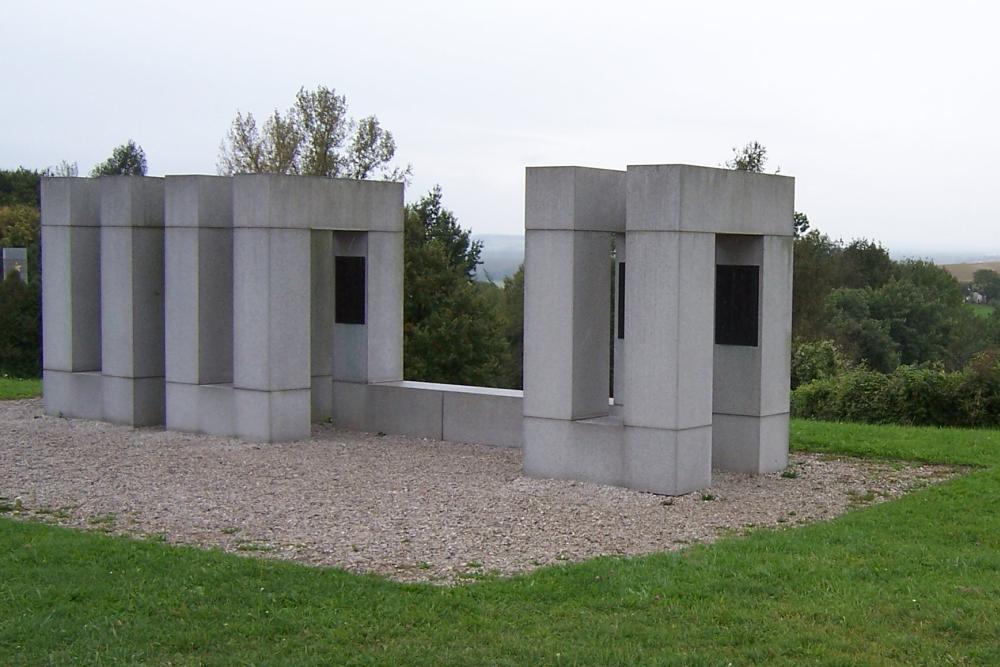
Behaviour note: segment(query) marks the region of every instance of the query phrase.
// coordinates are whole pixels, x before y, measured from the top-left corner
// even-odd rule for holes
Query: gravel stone
[[[491,575],[510,575],[547,565],[608,555],[624,556],[674,550],[752,528],[779,528],[828,519],[860,506],[881,502],[961,473],[959,468],[793,454],[785,472],[758,476],[715,472],[712,488],[676,498],[581,482],[533,479],[522,476],[520,450],[355,432],[315,424],[311,440],[278,444],[253,444],[236,440],[45,416],[39,399],[0,402],[0,507],[6,515],[191,545],[378,574],[400,581],[464,582]]]

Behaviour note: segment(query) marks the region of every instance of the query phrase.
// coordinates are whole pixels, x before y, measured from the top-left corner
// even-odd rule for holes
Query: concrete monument
[[[524,448],[524,469],[528,475],[586,480],[675,495],[710,485],[712,468],[760,473],[786,465],[788,434],[793,180],[785,177],[662,164],[618,171],[568,167],[527,169],[524,391],[402,381],[403,184],[275,175],[66,178],[44,178],[42,216],[45,409],[54,414],[273,442],[308,438],[311,422],[329,420],[339,427]],[[608,396],[612,344],[607,318],[614,298],[614,400]]]

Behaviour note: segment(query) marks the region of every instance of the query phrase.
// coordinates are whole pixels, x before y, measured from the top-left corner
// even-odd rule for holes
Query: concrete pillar
[[[526,176],[525,242],[524,355],[524,469],[527,474],[544,477],[567,477],[620,484],[620,445],[594,434],[607,429],[589,420],[605,418],[609,413],[610,305],[611,235],[625,231],[624,172],[574,167],[528,168]]]
[[[136,426],[164,424],[165,407],[164,365],[164,183],[162,178],[123,176],[106,176],[100,178],[101,200],[101,347],[104,420]]]
[[[757,267],[757,297],[758,309],[756,342],[748,340],[715,345],[713,414],[713,466],[719,469],[753,473],[774,472],[787,466],[788,438],[791,318],[792,236],[762,236],[718,235],[715,262],[721,266]]]
[[[234,300],[234,417],[237,435],[248,440],[275,442],[309,438],[311,410],[311,324],[311,233],[308,212],[316,203],[310,199],[310,190],[316,180],[272,175],[241,175],[234,177],[233,198],[234,213],[233,264]]]
[[[42,200],[41,221],[43,281],[42,289],[43,345],[43,391],[45,413],[94,419],[103,417],[101,375],[100,184],[94,179],[44,177],[42,181]]]
[[[311,234],[311,415],[312,421],[323,421],[331,419],[333,414],[333,392],[334,296],[334,232],[327,230],[314,230]]]
[[[628,487],[661,493],[680,494],[710,485],[711,476],[712,323],[714,248],[712,234],[629,229],[628,238],[629,254],[625,322],[629,346],[624,365],[624,381],[625,471]],[[634,200],[630,189],[630,216]]]
[[[626,359],[625,450],[630,487],[678,494],[709,485],[712,463],[733,469],[761,471],[764,467],[743,465],[749,459],[777,461],[787,449],[787,402],[790,311],[780,307],[791,294],[782,287],[760,298],[774,304],[761,309],[762,321],[775,320],[759,333],[768,351],[767,361],[775,364],[773,371],[754,372],[753,354],[722,352],[722,359],[715,359],[721,346],[715,346],[716,235],[791,238],[794,180],[785,177],[681,165],[629,166],[628,171],[628,220],[629,274],[626,293],[629,352]],[[723,238],[720,245],[723,261],[754,261],[765,254],[772,257],[769,270],[762,267],[762,283],[772,279],[776,285],[790,286],[790,243]],[[769,409],[784,410],[784,417],[748,422],[749,414],[726,414],[752,411],[744,402],[756,403],[757,397],[774,392]],[[732,465],[737,441],[742,464]],[[752,443],[764,440],[777,444],[762,448]],[[783,428],[784,442],[770,436]],[[715,438],[723,442],[717,453]]]
[[[228,436],[234,433],[232,398],[233,364],[233,236],[232,178],[212,176],[169,176],[165,179],[166,387],[166,424],[168,429]]]

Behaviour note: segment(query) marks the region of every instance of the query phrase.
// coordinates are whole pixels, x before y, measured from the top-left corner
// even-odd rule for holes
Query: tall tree
[[[146,174],[147,168],[147,162],[145,154],[141,146],[130,139],[125,143],[115,148],[109,158],[103,162],[95,166],[91,172],[91,176],[112,175],[135,175],[142,176]]]
[[[887,250],[878,242],[865,239],[854,239],[841,252],[841,261],[840,266],[842,273],[840,285],[845,287],[854,288],[870,287],[877,288],[887,283],[893,274],[894,264]]]
[[[524,342],[523,334],[524,322],[523,314],[524,308],[524,286],[525,270],[523,262],[516,272],[505,280],[502,291],[505,320],[505,333],[510,353],[510,360],[506,377],[506,386],[517,389],[521,389],[523,385],[523,364]]]
[[[454,215],[442,206],[440,188],[436,188],[418,202],[408,206],[405,213],[404,278],[404,371],[406,379],[485,386],[502,385],[509,361],[508,345],[504,333],[504,322],[495,286],[490,293],[472,280],[472,273],[479,261],[480,245],[469,239],[469,233],[461,229]]]
[[[320,86],[311,92],[301,87],[293,104],[284,114],[275,110],[259,130],[254,114],[238,112],[220,148],[219,173],[229,175],[240,173],[268,173],[295,174],[362,179],[380,177],[386,180],[407,180],[411,171],[410,166],[403,169],[391,166],[397,146],[391,133],[383,128],[373,115],[356,122],[348,116],[346,97],[329,88]]]

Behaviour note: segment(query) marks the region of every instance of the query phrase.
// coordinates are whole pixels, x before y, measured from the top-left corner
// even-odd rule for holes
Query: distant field
[[[946,270],[954,276],[959,282],[966,283],[972,282],[975,271],[983,269],[987,269],[1000,272],[1000,261],[990,261],[986,262],[981,262],[946,264],[940,265]]]
[[[995,310],[994,306],[981,304],[966,304],[969,308],[973,309],[973,311],[978,317],[987,318],[991,316]]]

